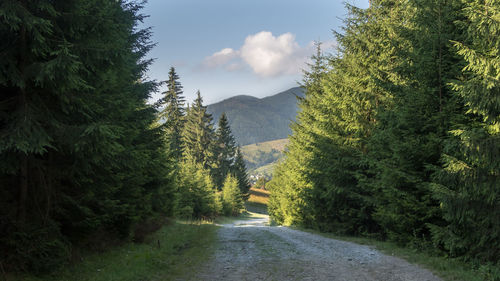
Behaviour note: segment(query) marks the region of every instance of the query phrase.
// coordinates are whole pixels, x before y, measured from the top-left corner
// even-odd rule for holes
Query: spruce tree
[[[207,111],[207,107],[203,105],[203,101],[199,90],[197,93],[197,97],[187,112],[185,124],[183,133],[184,153],[185,158],[190,159],[196,163],[201,164],[204,169],[210,169],[214,163],[215,149],[215,133],[213,127],[213,120],[211,115]]]
[[[174,67],[171,67],[169,73],[169,77],[166,82],[167,88],[166,92],[162,93],[164,96],[157,102],[156,106],[163,109],[159,112],[158,117],[160,123],[162,123],[161,127],[165,135],[166,140],[169,146],[169,150],[176,162],[180,161],[182,157],[182,132],[184,124],[184,118],[185,114],[184,109],[184,100],[181,83],[179,81],[179,77],[176,72]]]
[[[317,119],[320,101],[324,98],[324,94],[321,83],[327,69],[326,62],[326,58],[321,51],[320,43],[316,42],[316,54],[312,57],[313,63],[308,66],[311,68],[310,72],[305,72],[304,79],[305,97],[299,100],[299,106],[300,110],[296,119],[297,121],[291,125],[293,134],[290,137],[290,142],[285,153],[285,160],[277,165],[273,172],[273,177],[268,186],[271,192],[268,209],[271,218],[278,223],[287,225],[296,224],[310,225],[312,218],[308,214],[312,208],[308,205],[312,182],[308,179],[309,171],[309,164],[313,156],[314,143],[311,142],[314,135],[314,127]]]
[[[466,105],[463,111],[464,117],[451,132],[452,136],[447,142],[443,156],[444,168],[436,174],[435,196],[440,202],[446,224],[433,226],[433,237],[436,244],[441,246],[452,256],[465,256],[482,261],[498,263],[500,254],[500,168],[500,79],[500,2],[488,0],[461,1],[465,6],[462,12],[465,18],[458,23],[465,31],[467,37],[462,40],[454,40],[454,48],[465,61],[466,65],[460,78],[454,81],[453,89],[462,102]]]
[[[210,175],[210,171],[204,168],[200,163],[196,163],[191,159],[187,159],[180,166],[180,171],[177,197],[176,195],[175,208],[176,216],[187,218],[192,218],[213,217],[221,212],[221,207],[217,206],[217,200],[216,188],[214,187],[212,179]]]
[[[232,135],[230,127],[225,113],[223,113],[219,119],[218,126],[216,131],[215,150],[216,162],[216,166],[214,169],[214,179],[215,185],[219,188],[221,188],[225,179],[230,171],[235,162],[236,156],[236,146],[234,138]]]
[[[0,109],[0,185],[4,187],[0,192],[0,208],[2,213],[0,247],[3,254],[0,262],[7,268],[39,271],[48,270],[65,263],[69,257],[70,251],[98,230],[111,236],[126,238],[130,236],[133,225],[157,212],[169,212],[171,208],[171,187],[166,176],[170,170],[164,164],[161,135],[153,126],[156,111],[145,102],[156,85],[143,79],[150,60],[142,60],[152,46],[149,42],[150,31],[137,29],[137,22],[143,18],[137,14],[140,5],[118,1],[92,1],[8,1],[1,4],[3,15],[0,19],[1,48],[3,53],[0,66],[0,103],[5,104]],[[101,19],[102,24],[96,25],[95,18]]]
[[[223,208],[225,215],[231,216],[235,216],[239,215],[244,208],[242,196],[239,186],[238,179],[230,174],[228,174],[224,182],[222,190],[222,194]]]
[[[244,199],[248,198],[249,194],[248,192],[250,188],[250,184],[248,179],[248,175],[246,167],[240,147],[236,147],[236,154],[234,162],[234,164],[230,167],[231,173],[237,180],[239,189],[240,189],[240,192]]]
[[[459,60],[450,48],[449,41],[459,35],[454,25],[460,6],[455,3],[431,0],[408,3],[402,7],[407,11],[405,24],[394,31],[407,47],[393,53],[398,66],[391,71],[400,78],[386,88],[390,90],[392,100],[390,106],[377,109],[377,125],[368,142],[368,154],[371,176],[368,180],[374,192],[376,209],[373,215],[376,221],[381,227],[383,236],[402,243],[418,243],[422,239],[430,239],[428,223],[440,223],[441,218],[437,201],[432,197],[431,184],[434,167],[439,165],[439,159],[442,149],[442,143],[456,115],[458,105],[447,84],[460,70]],[[409,60],[413,64],[405,64]]]

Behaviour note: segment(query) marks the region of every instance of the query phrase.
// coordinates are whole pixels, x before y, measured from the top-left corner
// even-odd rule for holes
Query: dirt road
[[[321,236],[284,227],[273,227],[267,226],[268,216],[261,216],[224,225],[219,231],[219,241],[213,262],[209,263],[193,279],[198,280],[336,280],[355,281],[359,280],[408,281],[430,281],[441,280],[429,271],[410,264],[404,260],[383,254],[367,246],[326,238]]]

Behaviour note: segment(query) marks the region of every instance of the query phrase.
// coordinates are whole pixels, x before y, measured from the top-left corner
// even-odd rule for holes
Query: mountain
[[[287,138],[291,131],[289,127],[291,121],[294,121],[298,109],[297,102],[297,96],[303,97],[304,93],[303,89],[299,87],[295,87],[275,95],[259,99],[255,97],[244,95],[235,96],[217,103],[212,104],[208,106],[208,112],[212,114],[216,123],[224,111],[228,118],[232,132],[238,144],[245,145],[273,140]]]

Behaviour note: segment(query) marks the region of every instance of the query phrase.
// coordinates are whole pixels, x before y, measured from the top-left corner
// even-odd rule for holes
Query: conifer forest
[[[301,225],[344,234],[373,236],[420,248],[428,247],[452,257],[459,257],[498,265],[500,254],[500,1],[386,1],[371,1],[371,8],[364,10],[349,6],[349,16],[345,21],[343,30],[335,34],[339,45],[338,54],[322,55],[319,43],[310,70],[304,76],[303,85],[307,94],[300,102],[301,111],[292,127],[293,132],[285,159],[276,170],[271,185],[270,216],[280,224]]]
[[[141,12],[143,2],[120,0],[1,0],[0,5],[0,271],[46,273],[68,263],[77,249],[90,248],[97,236],[112,241],[142,241],[144,229],[154,221],[176,218],[212,220],[220,216],[237,216],[244,210],[250,186],[241,149],[233,137],[227,116],[222,114],[215,125],[200,92],[192,103],[186,102],[182,80],[173,66],[163,81],[150,80],[145,73],[154,61],[147,56],[154,46],[151,29],[139,27],[145,16]],[[299,110],[283,159],[276,165],[272,179],[266,186],[270,193],[268,210],[271,220],[280,225],[301,227],[344,235],[369,237],[479,265],[500,267],[500,0],[370,0],[370,8],[362,9],[346,3],[348,13],[341,29],[334,32],[337,47],[335,53],[323,52],[321,41],[316,43],[316,51],[301,83],[306,96],[298,98]],[[166,89],[155,103],[149,102],[151,94]]]
[[[141,5],[133,2],[96,0],[84,1],[65,1],[3,1],[0,5],[1,66],[0,75],[0,187],[0,261],[6,270],[48,271],[69,259],[73,247],[87,247],[88,239],[98,234],[121,239],[137,239],[134,234],[150,220],[166,216],[209,218],[224,213],[238,213],[249,186],[243,161],[224,116],[220,120],[216,130],[199,93],[194,103],[186,108],[181,83],[173,67],[164,81],[168,89],[154,106],[146,102],[151,93],[156,90],[160,82],[144,80],[144,74],[151,62],[144,57],[153,46],[148,29],[138,29],[137,24],[143,19],[139,12]]]

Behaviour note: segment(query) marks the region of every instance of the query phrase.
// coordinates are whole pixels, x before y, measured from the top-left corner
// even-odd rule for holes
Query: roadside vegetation
[[[363,10],[347,4],[349,13],[340,32],[335,34],[339,45],[337,54],[324,55],[319,43],[308,72],[304,76],[305,97],[299,101],[299,111],[284,159],[275,168],[271,182],[267,186],[271,192],[269,211],[271,218],[279,224],[300,226],[343,235],[371,237],[452,260],[461,260],[487,280],[500,280],[500,59],[500,0],[434,1],[385,1],[372,1],[369,8]]]
[[[9,275],[3,278],[7,281],[13,280],[28,281],[82,281],[86,280],[99,281],[131,281],[142,280],[146,281],[161,280],[175,280],[187,278],[193,274],[210,258],[214,248],[217,226],[209,222],[195,221],[177,221],[163,227],[153,234],[146,237],[143,243],[127,243],[123,245],[111,248],[99,253],[84,253],[78,261],[52,273],[35,276],[31,275]]]
[[[246,209],[250,212],[254,212],[260,214],[267,214],[267,207],[269,199],[269,191],[252,187],[249,191],[249,197],[248,199],[245,203]]]
[[[250,186],[240,148],[236,145],[225,114],[221,114],[216,128],[199,92],[193,103],[186,105],[179,77],[172,66],[164,82],[149,81],[145,74],[152,60],[145,58],[154,45],[150,40],[152,30],[139,27],[145,16],[140,13],[144,1],[76,1],[57,0],[53,1],[8,1],[0,5],[0,48],[2,52],[0,68],[0,228],[0,273],[27,272],[43,275],[66,266],[85,250],[104,251],[107,241],[114,241],[118,244],[141,240],[140,228],[156,217],[211,220],[225,212],[237,215]],[[168,241],[162,251],[141,252],[149,246],[139,244],[129,246],[144,255],[161,256],[170,253]],[[189,229],[179,225],[165,228],[171,232],[172,247],[183,241],[180,229]],[[167,87],[155,105],[149,99],[163,84]],[[231,178],[231,196],[226,196],[222,189],[226,178]],[[95,18],[100,18],[101,24],[96,25]]]

